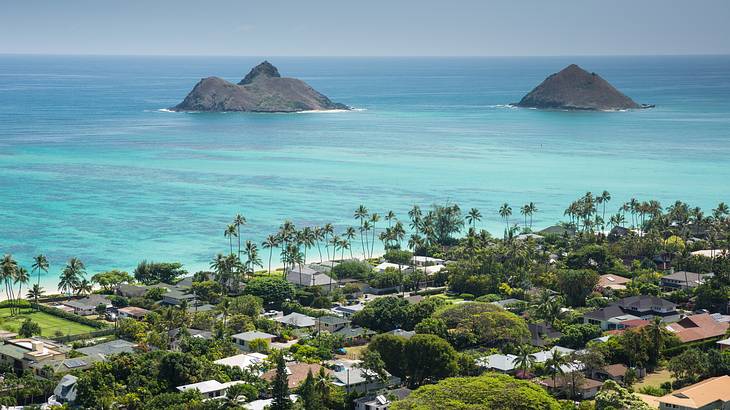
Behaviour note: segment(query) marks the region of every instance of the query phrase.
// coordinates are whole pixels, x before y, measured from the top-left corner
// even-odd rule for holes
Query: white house
[[[252,341],[260,339],[265,340],[270,344],[276,336],[268,333],[256,331],[250,331],[231,335],[235,343],[239,346],[245,350],[250,350],[249,346]]]
[[[237,367],[242,370],[246,370],[251,368],[264,362],[268,356],[261,353],[253,352],[255,353],[248,353],[236,355],[228,357],[214,361],[215,364],[223,365],[231,367]]]
[[[225,397],[228,388],[231,386],[246,383],[243,381],[236,381],[221,383],[216,380],[209,380],[201,382],[175,387],[181,392],[194,389],[199,391],[206,399],[215,399]]]

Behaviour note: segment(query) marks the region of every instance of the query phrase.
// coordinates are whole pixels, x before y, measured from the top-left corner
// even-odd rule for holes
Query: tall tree
[[[230,254],[234,254],[233,249],[233,244],[232,239],[237,236],[237,229],[235,225],[233,224],[229,224],[224,231],[224,237],[227,237],[229,240]]]
[[[268,269],[270,275],[271,273],[271,266],[273,253],[273,249],[277,247],[279,244],[279,238],[275,235],[268,235],[265,241],[262,243],[262,247],[269,250],[270,253],[269,258]]]
[[[32,269],[34,272],[37,271],[37,280],[36,284],[40,287],[40,279],[41,271],[47,274],[49,267],[49,263],[47,259],[43,254],[39,254],[33,258],[34,262],[32,265]],[[36,303],[38,302],[36,299]]]
[[[519,345],[516,356],[513,360],[513,363],[517,369],[522,371],[522,378],[528,378],[527,374],[529,371],[535,364],[537,359],[535,355],[531,353],[530,347],[527,345]]]
[[[6,299],[12,301],[13,299],[13,281],[15,277],[18,266],[17,261],[9,254],[5,254],[0,265],[0,277],[3,281],[5,286]],[[11,314],[15,313],[14,307],[15,306],[11,305]]]
[[[237,232],[236,231],[236,236],[238,239],[238,254],[240,260],[241,254],[241,237],[240,230],[241,232],[241,227],[245,225],[247,222],[246,218],[242,215],[240,214],[236,214],[235,218],[234,216],[233,224],[236,228]]]
[[[471,208],[469,212],[467,213],[466,217],[467,223],[473,227],[471,228],[475,228],[475,226],[476,222],[480,221],[482,217],[482,216],[480,212],[477,208]]]
[[[274,353],[275,358],[274,358],[276,369],[275,375],[271,385],[272,402],[269,410],[288,410],[292,409],[292,402],[289,396],[290,394],[288,386],[288,376],[285,361],[282,353]]]
[[[500,207],[499,212],[500,215],[506,222],[507,227],[509,227],[509,218],[512,214],[512,209],[509,205],[508,203],[505,203]]]

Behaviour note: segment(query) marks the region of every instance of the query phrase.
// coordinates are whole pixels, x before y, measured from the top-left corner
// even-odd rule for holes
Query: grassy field
[[[634,389],[637,391],[646,386],[652,386],[659,387],[663,383],[667,381],[674,381],[669,371],[665,369],[651,373],[648,373],[645,378],[633,385]]]
[[[58,330],[64,335],[72,335],[86,333],[96,330],[94,328],[42,312],[38,312],[31,309],[23,309],[20,314],[10,317],[10,308],[0,308],[0,329],[17,332],[24,320],[29,318],[40,325],[41,329],[41,336],[50,337],[56,336]]]

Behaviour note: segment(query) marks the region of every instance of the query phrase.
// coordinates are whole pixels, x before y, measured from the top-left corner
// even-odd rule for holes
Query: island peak
[[[277,68],[269,62],[265,60],[261,63],[253,68],[237,85],[244,85],[252,83],[256,79],[260,77],[275,78],[280,78],[281,76]]]
[[[618,90],[598,74],[587,71],[576,64],[571,64],[558,72],[550,75],[539,85],[526,95],[516,105],[522,107],[549,109],[587,110],[603,111],[648,108],[653,106],[639,104]]]

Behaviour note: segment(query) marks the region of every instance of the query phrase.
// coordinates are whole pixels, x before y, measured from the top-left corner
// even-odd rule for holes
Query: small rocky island
[[[548,109],[607,111],[647,108],[653,107],[653,105],[639,104],[618,90],[596,73],[590,73],[574,63],[562,70],[547,77],[543,82],[522,98],[520,102],[514,105],[521,107]]]
[[[195,111],[218,112],[234,111],[245,112],[293,112],[340,109],[349,110],[348,106],[334,102],[299,79],[281,77],[276,67],[266,60],[252,69],[237,85],[218,77],[208,77],[203,79],[195,85],[193,89],[180,104],[169,109],[176,111]]]

